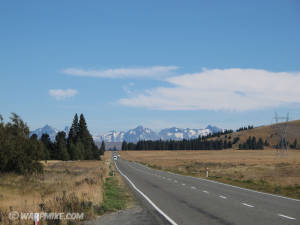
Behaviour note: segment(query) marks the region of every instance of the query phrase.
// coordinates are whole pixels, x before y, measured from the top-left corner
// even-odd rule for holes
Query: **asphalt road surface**
[[[254,191],[220,183],[203,179],[179,175],[167,172],[152,169],[137,163],[127,161],[122,159],[115,160],[117,169],[137,194],[141,198],[168,220],[173,225],[234,225],[285,225],[300,224],[300,200],[292,199],[279,196]]]

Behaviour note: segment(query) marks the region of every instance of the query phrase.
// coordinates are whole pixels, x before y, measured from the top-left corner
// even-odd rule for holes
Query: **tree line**
[[[14,112],[10,118],[10,122],[4,123],[3,118],[0,114],[0,172],[14,172],[22,174],[38,172],[43,172],[43,167],[39,160],[99,160],[101,155],[103,155],[105,150],[105,145],[103,141],[99,150],[97,146],[96,146],[90,133],[84,117],[82,113],[78,122],[78,114],[75,115],[68,136],[62,131],[57,133],[54,143],[51,141],[48,134],[43,134],[39,140],[36,134],[34,134],[29,138],[30,133],[29,128],[25,122],[16,114]]]
[[[246,127],[241,127],[236,130],[236,132],[248,130],[252,129],[255,127],[252,125],[248,125],[247,127],[245,126]]]
[[[225,130],[213,133],[209,133],[209,134],[205,136],[205,138],[220,137],[220,136],[230,134],[234,132],[232,129],[228,129],[228,131],[226,128]]]
[[[262,138],[260,138],[257,140],[255,136],[251,137],[250,135],[247,140],[243,143],[240,143],[239,145],[239,149],[242,150],[260,150],[264,149],[264,146],[268,146],[269,145],[267,141],[264,142]]]
[[[195,139],[185,140],[187,139],[179,140],[158,140],[154,141],[148,140],[143,140],[139,141],[136,143],[128,143],[125,141],[122,142],[122,150],[220,150],[225,149],[232,148],[232,142],[230,141],[220,139],[216,140],[210,140],[209,141],[207,137],[199,137]]]
[[[144,150],[218,150],[229,149],[233,147],[233,144],[236,144],[241,139],[238,137],[234,138],[233,143],[231,140],[231,136],[228,137],[229,140],[218,139],[210,140],[208,136],[203,137],[199,137],[195,139],[191,139],[187,140],[186,139],[180,140],[158,140],[154,141],[148,140],[141,140],[136,143],[129,142],[123,141],[122,144],[122,150],[137,150],[135,151]],[[269,146],[269,143],[261,138],[257,139],[256,137],[250,137],[244,142],[239,144],[239,150],[253,150],[264,149],[264,146]]]

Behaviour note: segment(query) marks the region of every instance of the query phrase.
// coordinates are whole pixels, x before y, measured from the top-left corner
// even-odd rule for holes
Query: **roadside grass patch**
[[[126,207],[126,203],[127,199],[126,190],[119,184],[117,179],[114,177],[108,177],[105,182],[104,185],[104,199],[102,207],[105,213],[106,212],[111,212],[123,209]]]
[[[293,198],[300,199],[300,186],[298,185],[281,186],[272,184],[264,180],[257,180],[247,179],[249,180],[232,179],[228,177],[212,176],[209,179],[218,181],[224,183],[230,184],[232,185],[241,187],[255,190],[263,192],[276,194]]]

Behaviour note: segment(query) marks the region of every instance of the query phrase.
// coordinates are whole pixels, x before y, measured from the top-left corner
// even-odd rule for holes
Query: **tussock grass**
[[[103,200],[103,187],[106,177],[108,177],[110,160],[109,152],[105,154],[103,161],[53,161],[43,162],[45,166],[45,170],[44,174],[28,176],[17,175],[12,173],[8,174],[0,174],[0,224],[32,224],[31,220],[13,221],[9,221],[8,215],[10,211],[27,212],[84,212],[86,219],[91,218],[98,214]],[[48,221],[48,224],[67,224],[66,220],[60,222]],[[47,224],[45,220],[42,224]]]

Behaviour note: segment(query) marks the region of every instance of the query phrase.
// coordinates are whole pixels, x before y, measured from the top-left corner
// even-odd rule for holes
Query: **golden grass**
[[[279,123],[281,124],[261,126],[253,129],[237,132],[235,132],[231,134],[223,135],[220,137],[221,139],[229,141],[229,140],[234,141],[232,140],[236,137],[240,137],[240,142],[239,142],[233,147],[238,148],[238,143],[243,143],[247,140],[249,136],[254,136],[258,139],[258,138],[262,138],[265,142],[266,139],[270,144],[270,146],[274,146],[278,144],[279,143],[281,138],[279,134],[280,134],[281,130],[286,124],[287,123]],[[300,140],[300,120],[295,120],[293,121],[289,121],[287,124],[287,128],[286,132],[287,140],[289,144],[293,144],[294,140],[296,139],[299,146]],[[211,139],[220,139],[216,137],[215,137]],[[232,139],[228,139],[229,135]]]
[[[300,150],[289,150],[287,155],[283,157],[276,153],[276,150],[266,149],[268,150],[233,150],[211,151],[125,151],[121,152],[121,157],[128,160],[140,162],[156,168],[194,176],[205,177],[205,167],[209,168],[210,177],[225,182],[243,186],[244,183],[248,183],[248,187],[265,191],[274,192],[279,189],[279,194],[300,198]]]
[[[107,152],[101,161],[53,161],[43,162],[45,166],[45,170],[44,175],[24,176],[13,174],[1,174],[0,185],[0,224],[9,224],[8,217],[9,211],[28,212],[39,212],[43,211],[58,212],[82,212],[83,209],[85,214],[88,218],[94,216],[94,211],[93,207],[99,206],[102,202],[103,198],[103,184],[109,172],[110,158],[110,154]],[[21,224],[32,224],[32,221],[13,221],[12,225],[21,222]]]

